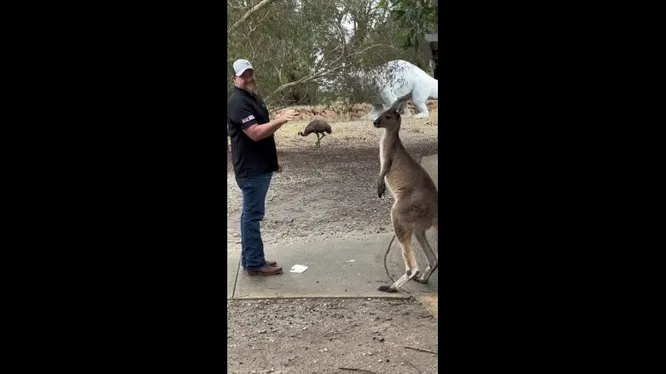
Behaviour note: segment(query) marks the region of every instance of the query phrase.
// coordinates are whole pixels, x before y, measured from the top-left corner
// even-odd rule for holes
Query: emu
[[[395,200],[391,210],[391,218],[395,235],[400,245],[406,269],[405,273],[393,284],[389,286],[385,285],[378,287],[380,291],[395,292],[411,279],[425,284],[438,266],[438,260],[435,252],[429,244],[426,238],[426,231],[432,227],[435,233],[435,244],[438,236],[438,191],[433,181],[426,171],[411,157],[404,147],[399,136],[401,121],[400,113],[404,108],[411,93],[399,98],[373,122],[374,128],[384,128],[384,133],[379,143],[380,171],[377,183],[378,197],[382,198],[385,194],[387,184]],[[419,267],[416,261],[411,244],[412,235],[416,236],[417,241],[424,252],[426,260],[426,267],[421,277],[416,277],[419,273]]]
[[[305,137],[314,132],[317,136],[318,141],[314,144],[318,147],[320,146],[320,142],[326,134],[326,133],[331,134],[332,130],[330,125],[324,121],[320,120],[314,120],[309,123],[306,127],[303,132],[298,132],[298,135]],[[319,137],[321,133],[321,138]]]

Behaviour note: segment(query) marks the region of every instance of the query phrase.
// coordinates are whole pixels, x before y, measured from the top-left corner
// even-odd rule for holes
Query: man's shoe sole
[[[283,273],[283,271],[281,268],[279,271],[275,272],[267,273],[269,272],[252,271],[248,271],[246,270],[247,275],[252,276],[265,276],[278,275]]]

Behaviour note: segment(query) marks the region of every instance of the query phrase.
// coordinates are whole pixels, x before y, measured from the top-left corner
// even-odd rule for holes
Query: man
[[[254,78],[254,69],[248,60],[240,59],[233,63],[233,74],[234,90],[228,100],[228,125],[231,142],[233,166],[237,183],[242,191],[243,201],[241,219],[241,265],[249,275],[274,275],[282,273],[282,268],[274,261],[266,261],[260,231],[260,221],[264,218],[266,197],[273,172],[279,171],[274,134],[281,126],[294,118],[297,112],[289,110],[270,122],[268,111],[261,98],[256,95],[256,84]]]

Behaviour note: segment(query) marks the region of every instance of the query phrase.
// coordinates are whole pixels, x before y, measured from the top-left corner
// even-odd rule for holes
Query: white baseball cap
[[[242,75],[244,71],[248,69],[252,69],[253,71],[253,68],[251,64],[248,60],[242,59],[238,59],[240,60],[236,60],[233,64],[234,76],[238,76]]]

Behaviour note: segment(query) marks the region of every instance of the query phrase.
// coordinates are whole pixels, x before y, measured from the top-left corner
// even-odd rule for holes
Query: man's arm
[[[255,142],[266,138],[272,135],[283,125],[288,121],[282,118],[278,118],[264,124],[260,124],[256,123],[249,125],[249,127],[243,127],[243,132],[251,139]]]
[[[263,124],[259,124],[251,107],[246,103],[244,103],[231,112],[230,117],[239,124],[241,129],[249,138],[255,142],[269,137],[275,133],[280,127],[289,121],[294,117],[295,113],[292,109],[282,113],[278,118]]]

